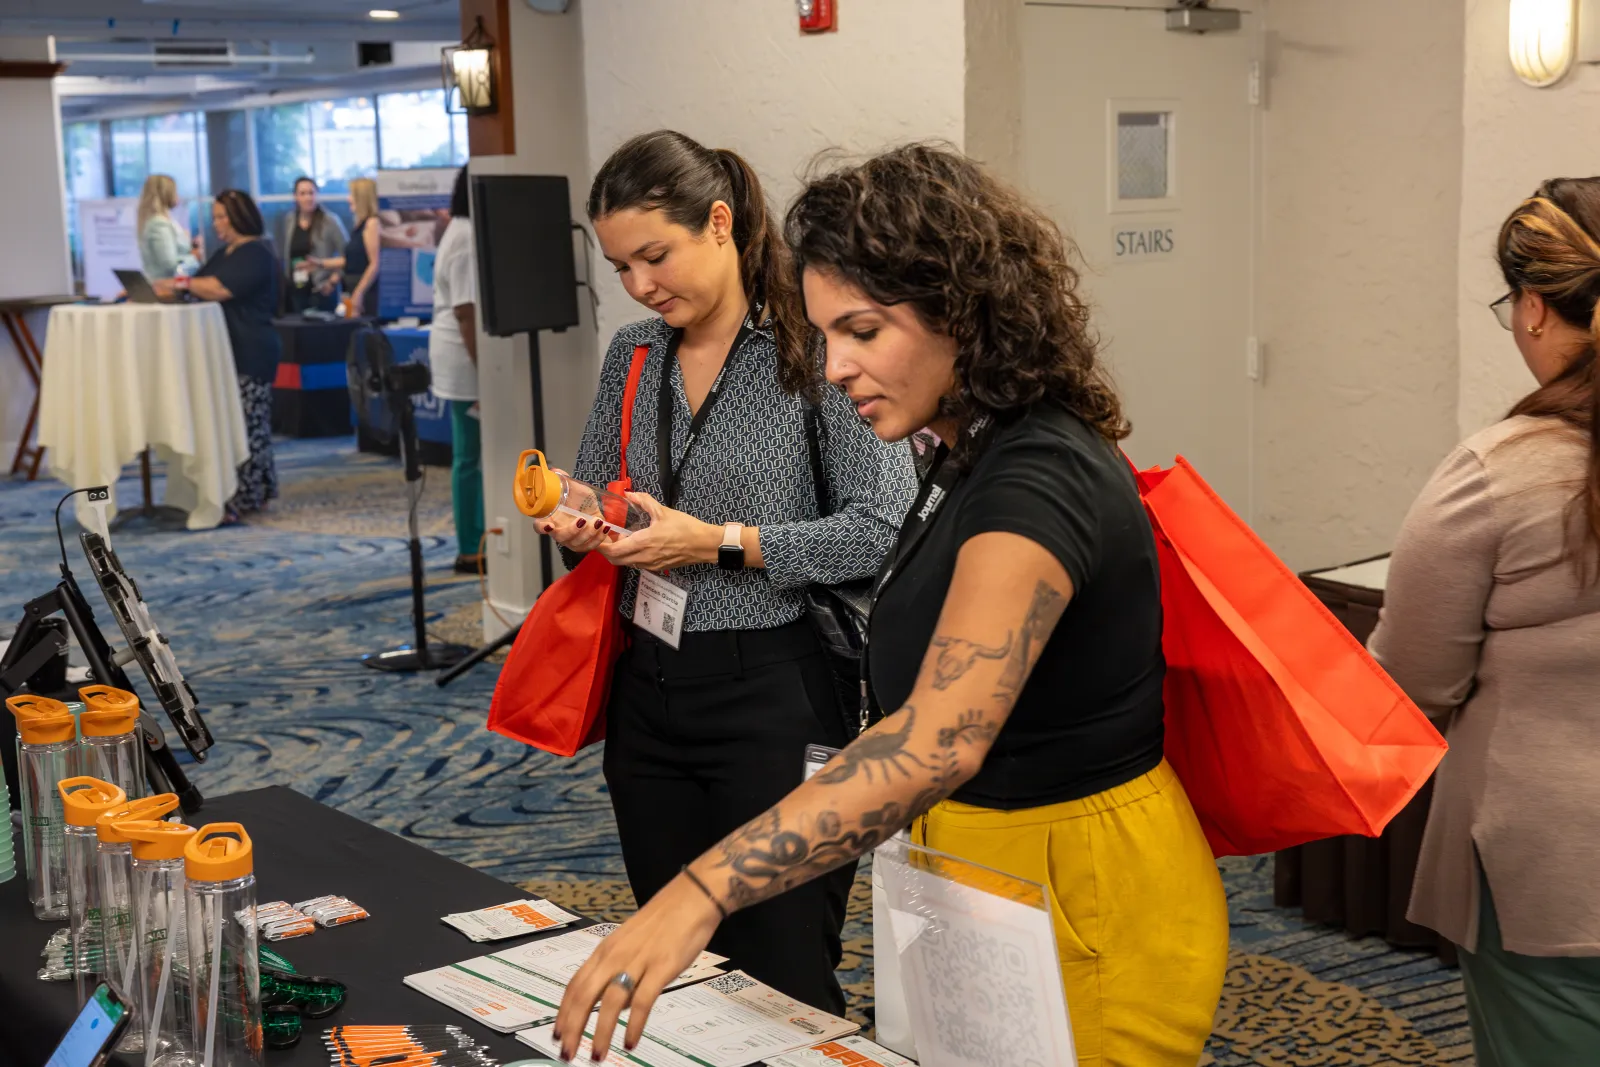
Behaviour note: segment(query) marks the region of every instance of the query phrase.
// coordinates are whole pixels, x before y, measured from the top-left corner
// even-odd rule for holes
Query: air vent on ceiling
[[[392,65],[394,61],[394,54],[393,44],[389,42],[358,42],[358,66],[363,67]]]
[[[234,66],[232,42],[227,41],[194,41],[154,42],[153,49],[156,67],[183,67],[189,69],[208,66],[229,67]]]

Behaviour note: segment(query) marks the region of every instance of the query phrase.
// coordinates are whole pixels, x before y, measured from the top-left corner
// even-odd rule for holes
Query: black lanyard
[[[662,368],[658,398],[657,452],[663,504],[670,508],[675,506],[681,487],[680,478],[704,424],[720,396],[747,339],[755,332],[754,317],[760,313],[759,307],[754,307],[743,323],[710,390],[691,420],[682,457],[675,468],[671,462],[673,419],[672,371],[677,362],[677,350],[682,337],[682,330],[674,331]]]
[[[941,442],[929,470],[923,479],[893,550],[889,554],[873,586],[872,609],[874,613],[884,591],[901,566],[912,554],[933,526],[936,516],[966,472],[962,466],[948,462],[949,447]],[[883,715],[871,690],[869,658],[871,614],[863,638],[860,662],[860,691],[859,726],[863,731]]]

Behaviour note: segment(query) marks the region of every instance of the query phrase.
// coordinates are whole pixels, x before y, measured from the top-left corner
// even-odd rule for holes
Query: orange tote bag
[[[605,738],[605,711],[613,668],[626,640],[618,610],[621,573],[602,554],[590,551],[576,569],[550,585],[536,601],[519,630],[494,691],[486,727],[492,731],[558,755],[569,756]],[[640,345],[634,351],[623,397],[620,437],[620,477],[607,488],[621,494],[631,488],[626,459],[630,436],[633,405],[648,348]]]
[[[1377,835],[1427,780],[1447,749],[1442,737],[1360,644],[1180,456],[1172,469],[1135,472],[1155,534],[1160,563],[1164,619],[1166,756],[1182,781],[1216,856],[1262,854],[1337,834]]]

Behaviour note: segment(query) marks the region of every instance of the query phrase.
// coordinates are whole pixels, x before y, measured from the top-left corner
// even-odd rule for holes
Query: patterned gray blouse
[[[691,419],[679,364],[672,365],[672,462],[680,467],[678,509],[711,523],[737,522],[759,527],[765,568],[730,572],[711,564],[678,567],[671,577],[690,592],[683,630],[765,629],[790,623],[802,616],[801,590],[810,583],[838,583],[875,575],[915,494],[916,480],[909,444],[882,444],[839,392],[824,390],[821,445],[833,514],[819,517],[805,431],[806,401],[783,391],[777,383],[777,348],[770,330],[757,329],[722,382],[722,395],[706,420],[686,465],[682,457]],[[606,353],[595,400],[579,448],[573,475],[589,484],[604,485],[618,476],[622,397],[635,346],[649,346],[635,402],[628,462],[634,490],[663,497],[657,450],[658,400],[661,376],[673,330],[663,320],[650,319],[619,328]],[[632,616],[637,573],[627,569],[619,607],[627,618]]]

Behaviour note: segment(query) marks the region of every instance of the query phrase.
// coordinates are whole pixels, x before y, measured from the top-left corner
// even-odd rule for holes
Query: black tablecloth
[[[267,1051],[266,1067],[321,1067],[328,1062],[319,1037],[325,1026],[343,1024],[452,1023],[462,1025],[504,1062],[538,1055],[511,1037],[497,1034],[402,984],[403,976],[535,939],[527,938],[480,946],[439,921],[440,916],[520,899],[524,894],[510,885],[281,787],[212,798],[191,822],[239,821],[254,840],[258,900],[301,900],[327,893],[346,895],[370,911],[371,919],[271,945],[303,973],[339,978],[351,988],[345,1005],[323,1020],[307,1020],[302,1041],[295,1049]],[[58,924],[36,921],[28,904],[17,839],[18,877],[0,886],[0,1050],[2,1067],[40,1067],[75,1015],[74,984],[38,980],[39,951]]]

